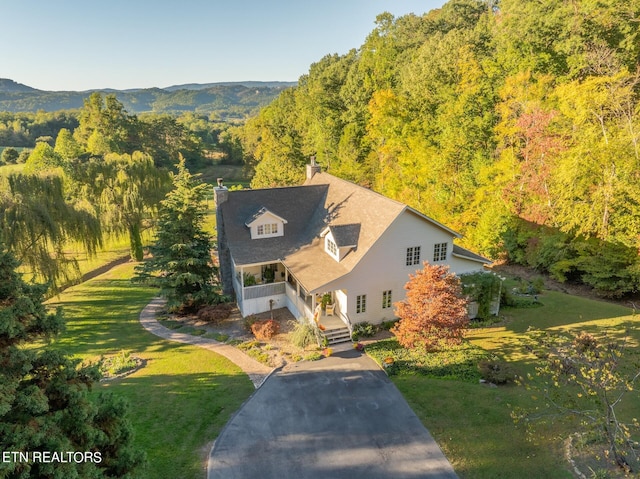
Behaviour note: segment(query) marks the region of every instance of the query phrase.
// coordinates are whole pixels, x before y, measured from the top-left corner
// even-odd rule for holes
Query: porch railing
[[[259,298],[263,297],[276,295],[285,294],[285,282],[280,282],[276,283],[270,283],[261,285],[257,285],[244,287],[244,299],[246,300]]]

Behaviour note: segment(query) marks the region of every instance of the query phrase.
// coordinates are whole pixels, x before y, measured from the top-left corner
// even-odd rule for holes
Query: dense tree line
[[[0,146],[19,147],[32,147],[36,144],[36,139],[43,137],[55,138],[60,130],[64,128],[72,130],[78,126],[77,114],[71,111],[60,111],[47,113],[43,111],[35,113],[20,113],[0,112]]]
[[[242,163],[242,156],[239,149],[228,136],[227,131],[234,125],[217,119],[212,115],[185,112],[179,115],[147,113],[136,116],[129,114],[114,95],[102,96],[96,93],[86,99],[83,109],[53,112],[23,113],[0,112],[0,148],[4,147],[0,160],[0,164],[24,163],[28,157],[29,151],[18,152],[17,148],[33,149],[39,143],[45,142],[53,146],[61,131],[73,132],[78,129],[76,138],[88,142],[87,132],[94,134],[88,152],[98,154],[104,149],[120,152],[144,151],[152,156],[159,166],[170,166],[175,162],[180,152],[192,166],[201,164],[210,158],[221,159],[226,162]],[[110,136],[111,145],[100,145],[100,135]],[[100,125],[95,123],[102,120]]]
[[[622,0],[558,2],[553,0],[451,0],[441,8],[420,16],[411,14],[397,18],[383,13],[363,45],[344,55],[329,55],[312,65],[295,89],[285,91],[237,134],[256,187],[300,183],[308,157],[312,155],[330,172],[369,187],[408,204],[462,232],[467,246],[487,255],[533,266],[562,280],[580,280],[611,296],[636,291],[640,285],[640,158],[639,154],[640,124],[640,0]]]

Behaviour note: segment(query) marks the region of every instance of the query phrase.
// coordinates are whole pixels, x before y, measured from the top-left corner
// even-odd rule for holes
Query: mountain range
[[[164,88],[151,88],[120,90],[112,89],[102,89],[83,91],[49,91],[39,90],[12,80],[0,78],[0,111],[16,112],[55,111],[82,108],[84,99],[95,91],[107,94],[115,94],[128,112],[137,114],[147,112],[177,114],[190,111],[205,114],[214,114],[221,119],[229,120],[245,118],[271,102],[282,90],[296,85],[296,82],[266,82],[254,81],[175,85]]]

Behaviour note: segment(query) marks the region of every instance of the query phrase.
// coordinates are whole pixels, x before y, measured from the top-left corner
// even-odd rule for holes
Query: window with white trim
[[[382,307],[383,309],[387,309],[391,308],[392,304],[392,291],[390,290],[386,290],[388,291],[383,291],[382,300]]]
[[[445,261],[447,259],[447,255],[448,243],[444,242],[446,243],[439,243],[434,245],[434,249],[433,260],[435,262],[441,261]]]
[[[257,235],[266,235],[277,234],[278,232],[278,224],[276,223],[271,224],[258,225],[257,228]]]
[[[421,247],[419,246],[414,246],[416,247],[411,247],[407,248],[406,257],[406,265],[409,266],[416,265],[420,264],[420,253]]]
[[[326,246],[328,251],[335,256],[338,256],[338,249],[336,243],[329,238],[327,238],[326,242]]]
[[[356,298],[356,313],[362,313],[366,312],[366,295],[358,295]]]

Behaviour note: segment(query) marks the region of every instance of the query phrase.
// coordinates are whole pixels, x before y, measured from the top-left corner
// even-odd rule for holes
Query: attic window
[[[338,250],[337,246],[334,241],[333,241],[329,238],[327,238],[326,245],[328,251],[335,256],[339,255],[338,254]]]
[[[276,223],[272,223],[270,224],[258,225],[257,228],[257,234],[258,236],[269,235],[274,235],[278,233],[278,224]]]
[[[245,224],[250,230],[251,239],[257,239],[270,238],[284,236],[284,225],[287,224],[287,220],[263,207],[261,207],[246,220]]]

